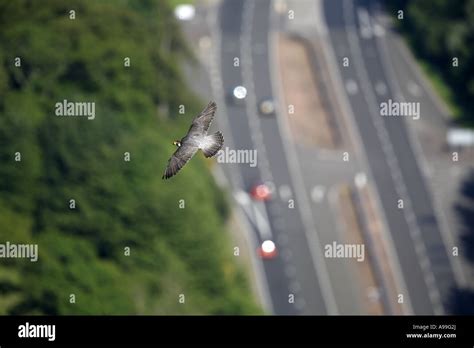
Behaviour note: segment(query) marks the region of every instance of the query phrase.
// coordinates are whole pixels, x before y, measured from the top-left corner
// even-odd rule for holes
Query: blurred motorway
[[[259,163],[255,168],[245,164],[227,164],[222,167],[230,182],[238,204],[248,213],[251,203],[244,196],[256,183],[265,182],[274,188],[273,199],[264,203],[264,215],[268,228],[263,229],[253,218],[249,219],[254,247],[258,247],[264,239],[274,239],[279,252],[276,258],[269,260],[257,260],[267,311],[276,314],[367,314],[364,302],[368,294],[357,285],[358,275],[343,262],[330,261],[323,256],[323,246],[335,241],[342,242],[340,217],[331,197],[340,182],[352,183],[361,172],[375,189],[382,220],[388,235],[391,263],[400,293],[404,299],[404,313],[425,314],[441,314],[449,311],[449,301],[452,289],[464,279],[462,273],[447,252],[453,245],[432,196],[428,175],[428,169],[410,124],[416,120],[393,117],[380,117],[379,104],[389,99],[401,101],[420,101],[423,113],[439,124],[445,124],[442,108],[424,87],[418,75],[411,73],[413,63],[398,51],[393,39],[390,26],[377,2],[368,0],[273,0],[222,0],[211,13],[210,30],[213,52],[209,72],[213,92],[221,117],[218,121],[225,134],[227,147],[234,149],[257,149]],[[341,109],[351,118],[345,125],[348,134],[340,133],[356,140],[352,143],[344,139],[344,148],[324,152],[316,147],[303,146],[291,138],[284,114],[275,44],[275,34],[280,31],[296,33],[315,46],[317,66],[332,77],[319,83],[326,95],[324,102],[331,117],[340,118]],[[274,99],[277,108],[275,117],[260,116],[258,104],[266,98]],[[239,85],[245,86],[248,93],[244,100],[237,102],[231,97],[233,88]],[[343,162],[340,155],[346,148],[354,160]],[[288,19],[288,10],[294,11],[295,20]],[[295,200],[294,209],[288,206],[289,199]],[[349,58],[350,65],[343,66],[343,58]],[[404,205],[403,210],[397,207],[401,198]],[[386,314],[394,313],[386,307]]]
[[[268,40],[270,1],[248,1],[223,1],[219,14],[220,36],[221,47],[220,54],[220,62],[224,99],[228,100],[228,96],[236,85],[245,85],[249,93],[244,106],[230,102],[226,103],[228,121],[233,147],[237,149],[258,149],[258,165],[254,168],[244,165],[239,165],[239,175],[241,179],[241,189],[248,191],[255,183],[271,181],[277,188],[285,185],[291,192],[295,192],[290,175],[289,163],[286,156],[282,138],[276,118],[258,118],[256,101],[273,96],[270,75],[268,49]],[[299,313],[326,314],[327,310],[324,299],[323,290],[319,279],[324,276],[324,266],[318,264],[310,250],[306,234],[306,228],[298,203],[294,209],[288,209],[282,200],[272,200],[266,204],[271,229],[279,248],[279,256],[269,262],[263,262],[274,314],[295,314]],[[240,57],[242,69],[233,67],[234,57]],[[295,298],[294,304],[288,301],[291,293]],[[258,243],[262,243],[262,238],[258,235]],[[322,268],[319,275],[318,268]]]
[[[413,95],[396,89],[398,85],[408,86],[407,75],[390,74],[391,62],[387,60],[392,51],[384,47],[385,31],[384,24],[375,20],[376,2],[367,0],[345,1],[334,1],[326,0],[324,4],[325,14],[330,36],[338,61],[345,57],[350,57],[352,64],[347,68],[340,68],[339,71],[345,81],[354,80],[361,92],[348,96],[373,176],[376,183],[388,226],[392,237],[408,292],[414,314],[442,314],[448,304],[451,290],[456,284],[453,270],[434,209],[431,196],[420,168],[419,158],[415,152],[413,141],[408,134],[407,123],[417,121],[388,117],[380,117],[378,105],[388,99],[404,101],[405,99],[414,100]],[[426,98],[420,100],[424,113],[429,106],[432,110],[428,117],[439,117],[431,99]],[[397,209],[397,199],[404,199],[404,209]],[[364,24],[370,28],[368,33],[364,35],[363,30]],[[411,71],[407,65],[403,70]]]

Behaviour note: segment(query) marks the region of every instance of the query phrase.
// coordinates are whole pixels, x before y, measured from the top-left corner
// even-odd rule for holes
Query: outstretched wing
[[[201,113],[194,118],[191,126],[188,133],[197,133],[205,135],[214,117],[215,113],[217,107],[215,102],[211,101]]]
[[[171,157],[168,162],[167,167],[161,179],[167,179],[175,175],[194,155],[197,151],[199,147],[184,144],[178,148]]]

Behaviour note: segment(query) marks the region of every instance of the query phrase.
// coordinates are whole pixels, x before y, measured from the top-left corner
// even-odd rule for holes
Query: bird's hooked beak
[[[181,146],[181,142],[177,140],[176,139],[173,143],[173,145],[180,147]]]

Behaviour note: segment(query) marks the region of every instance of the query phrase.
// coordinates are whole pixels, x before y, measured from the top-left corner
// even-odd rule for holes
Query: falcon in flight
[[[187,134],[180,140],[173,141],[173,145],[177,146],[177,150],[173,154],[169,160],[167,167],[161,179],[167,179],[175,175],[195,154],[200,148],[206,158],[214,156],[222,147],[224,143],[224,139],[222,133],[219,131],[210,135],[206,134],[214,116],[216,109],[216,102],[210,102],[202,112],[194,118]]]

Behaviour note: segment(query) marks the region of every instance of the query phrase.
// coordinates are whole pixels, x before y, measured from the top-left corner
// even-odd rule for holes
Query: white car
[[[233,89],[232,94],[233,98],[237,101],[241,101],[245,99],[247,95],[247,90],[244,86],[238,85],[240,86],[237,86]]]
[[[275,112],[275,105],[273,100],[271,99],[265,99],[261,101],[259,105],[259,110],[261,114],[266,115],[273,115]]]
[[[185,21],[189,21],[193,19],[195,16],[195,8],[193,5],[189,4],[183,4],[176,6],[176,7],[174,11],[175,17],[179,20]]]

